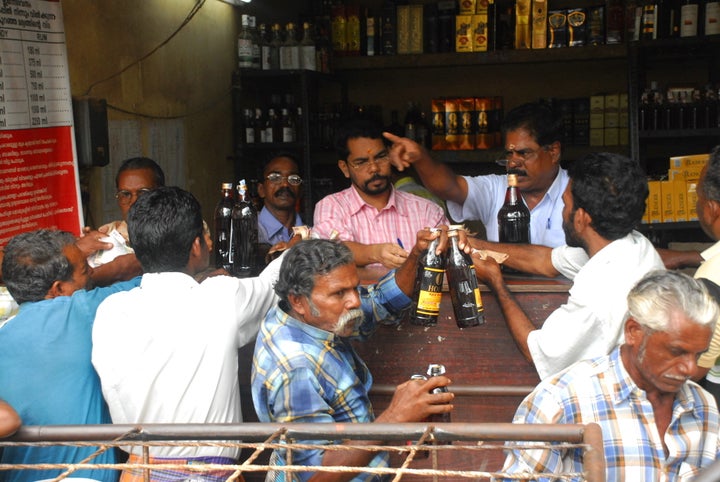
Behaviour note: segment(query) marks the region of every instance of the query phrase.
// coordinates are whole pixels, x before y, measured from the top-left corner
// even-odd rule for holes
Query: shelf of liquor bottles
[[[450,52],[445,53],[365,56],[336,57],[334,61],[335,71],[376,69],[384,69],[450,67],[455,67],[477,65],[497,65],[560,62],[574,62],[622,59],[627,57],[627,45],[598,45],[597,46],[569,47],[550,49],[524,50],[498,50],[487,52],[464,53]]]

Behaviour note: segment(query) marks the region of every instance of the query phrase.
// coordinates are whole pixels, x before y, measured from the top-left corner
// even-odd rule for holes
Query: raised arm
[[[401,138],[385,131],[384,137],[393,143],[390,153],[392,163],[400,172],[410,165],[414,167],[424,186],[434,194],[444,200],[463,204],[467,196],[468,188],[466,180],[461,176],[457,175],[447,166],[433,159],[425,148],[408,138]]]

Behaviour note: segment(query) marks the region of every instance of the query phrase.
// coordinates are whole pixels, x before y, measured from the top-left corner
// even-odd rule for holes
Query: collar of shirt
[[[547,198],[549,202],[553,208],[552,211],[554,211],[554,207],[557,202],[562,202],[561,198],[567,184],[568,173],[565,169],[560,168],[555,178],[545,194],[544,198]]]
[[[290,237],[289,230],[265,207],[263,207],[258,217],[258,222],[266,229],[269,241],[273,241],[276,236],[280,236],[283,241],[289,241]],[[301,226],[303,223],[298,213],[296,213],[294,226]]]
[[[364,201],[358,192],[356,187],[353,185],[350,189],[349,197],[351,210],[351,215],[357,214],[361,209],[371,209],[377,211],[375,207]],[[384,211],[393,209],[400,215],[407,216],[407,210],[404,205],[396,194],[396,189],[390,184],[390,196],[386,204],[381,211]]]

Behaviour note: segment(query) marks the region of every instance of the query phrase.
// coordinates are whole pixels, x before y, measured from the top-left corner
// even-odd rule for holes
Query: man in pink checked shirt
[[[389,150],[382,135],[382,129],[376,124],[366,120],[351,120],[338,129],[335,143],[339,158],[338,167],[352,184],[348,189],[324,197],[315,207],[313,232],[324,238],[329,238],[333,230],[339,232],[339,238],[351,249],[357,266],[377,264],[390,268],[398,268],[408,256],[405,246],[410,247],[414,245],[416,233],[426,227],[434,227],[448,223],[443,211],[437,204],[415,195],[395,190],[391,181],[391,168]]]

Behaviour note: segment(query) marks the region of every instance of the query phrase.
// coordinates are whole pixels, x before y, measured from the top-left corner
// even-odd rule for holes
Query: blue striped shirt
[[[697,475],[700,469],[711,464],[718,454],[718,412],[714,398],[693,382],[687,382],[677,394],[673,404],[672,419],[662,439],[659,435],[652,406],[644,391],[637,386],[624,367],[620,355],[620,349],[616,348],[610,355],[580,362],[540,383],[522,403],[515,414],[514,423],[599,424],[602,429],[608,481],[686,481]],[[513,474],[528,471],[556,473],[582,471],[582,449],[524,450],[512,449],[506,459],[504,471]],[[669,456],[664,455],[663,439],[668,446]],[[536,480],[556,480],[546,478]]]
[[[371,422],[375,419],[368,393],[373,380],[365,363],[361,360],[348,340],[295,319],[277,307],[269,312],[261,326],[255,345],[252,375],[252,391],[254,406],[260,421],[281,423],[296,422],[340,423],[357,422],[364,423]],[[355,334],[354,338],[365,339],[374,332],[377,321],[391,321],[398,312],[409,304],[410,300],[398,287],[392,271],[378,283],[368,288],[359,287],[365,319]],[[293,451],[293,464],[322,466],[323,450]],[[388,467],[388,454],[384,452],[374,456],[369,467]],[[373,475],[365,473],[355,477],[353,481],[374,481]],[[285,455],[284,451],[279,451],[273,459],[282,465]],[[303,481],[312,476],[311,471],[296,474]],[[283,472],[275,472],[276,481],[284,481]],[[305,441],[309,443],[331,443],[327,442]]]

